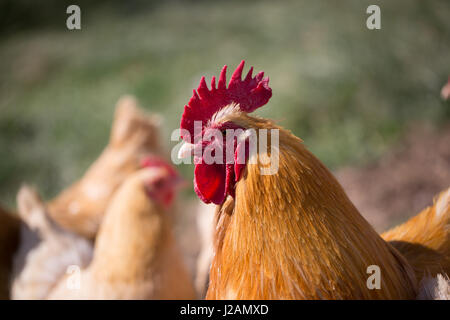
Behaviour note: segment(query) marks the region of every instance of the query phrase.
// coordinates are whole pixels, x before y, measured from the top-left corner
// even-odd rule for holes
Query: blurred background
[[[81,176],[107,143],[115,104],[122,94],[134,94],[144,108],[164,115],[164,136],[169,151],[176,143],[170,141],[170,133],[178,127],[182,111],[202,75],[217,75],[226,63],[232,71],[242,59],[268,75],[274,96],[267,106],[258,110],[256,114],[274,119],[303,139],[306,145],[335,173],[358,208],[380,231],[416,213],[431,202],[434,195],[450,185],[450,104],[439,95],[450,73],[450,2],[446,0],[422,1],[240,1],[62,1],[0,0],[0,202],[15,207],[15,193],[23,181],[35,184],[47,200]],[[81,7],[81,30],[66,29],[66,6],[75,3]],[[368,30],[366,9],[372,3],[381,7],[381,30]],[[193,168],[184,165],[181,169],[185,177],[192,179]],[[192,191],[185,196],[194,196]]]

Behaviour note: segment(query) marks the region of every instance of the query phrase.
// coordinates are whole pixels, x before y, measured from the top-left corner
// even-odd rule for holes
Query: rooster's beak
[[[184,142],[178,152],[178,157],[179,159],[183,159],[189,156],[193,156],[191,155],[193,154],[195,145],[190,143]]]

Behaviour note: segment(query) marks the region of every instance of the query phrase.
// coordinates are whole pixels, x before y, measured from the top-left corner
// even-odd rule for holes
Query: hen
[[[212,247],[213,239],[214,215],[214,205],[207,205],[201,202],[199,202],[196,212],[197,216],[197,228],[199,232],[200,242],[200,251],[197,258],[196,269],[195,287],[197,292],[200,297],[204,297],[206,292],[207,287],[209,280],[209,273],[213,252],[213,245]]]
[[[13,257],[18,247],[20,238],[19,234],[20,226],[20,220],[13,214],[0,207],[0,299],[10,299],[10,276],[13,266]]]
[[[21,220],[19,248],[14,252],[13,275],[8,274],[12,283],[11,298],[16,299],[44,299],[49,291],[66,272],[68,266],[73,265],[84,267],[89,264],[92,257],[92,243],[83,238],[94,238],[106,207],[114,192],[127,176],[140,168],[140,159],[151,152],[160,152],[159,135],[159,120],[157,116],[149,116],[138,108],[136,100],[129,95],[118,100],[109,143],[101,155],[80,181],[76,183],[47,204],[43,203],[37,193],[27,186],[22,187],[18,195],[18,206]]]
[[[14,266],[11,278],[12,285],[11,294],[11,299],[44,299],[53,287],[66,272],[71,265],[83,267],[88,265],[92,258],[92,242],[78,235],[63,229],[59,226],[49,217],[44,203],[35,190],[28,186],[22,186],[17,195],[18,212],[21,219],[20,244],[18,250],[14,252]]]
[[[51,217],[62,227],[88,238],[94,238],[107,205],[116,189],[130,174],[139,169],[140,162],[144,156],[150,153],[160,154],[162,149],[159,143],[159,117],[155,115],[149,116],[138,108],[136,100],[128,95],[118,100],[109,143],[98,158],[80,180],[62,192],[54,199],[48,203],[48,210]]]
[[[387,243],[360,214],[330,171],[303,145],[302,140],[268,120],[247,115],[269,101],[273,92],[262,72],[252,78],[252,68],[243,81],[241,77],[244,65],[243,60],[226,86],[226,65],[222,71],[216,88],[214,76],[209,90],[203,77],[197,90],[185,107],[181,122],[181,135],[184,141],[179,151],[179,158],[194,154],[194,189],[203,202],[216,204],[214,252],[207,299],[413,299],[417,297],[418,279],[428,269],[434,277],[437,272],[449,273],[448,255],[450,206],[448,192],[442,195],[435,205],[399,229],[385,235],[387,239],[411,243],[407,246]],[[380,286],[370,287],[369,272],[374,266],[379,268]],[[415,257],[408,250],[414,250],[421,258]],[[267,149],[260,146],[266,137]],[[427,225],[427,218],[434,222]],[[259,142],[257,153],[255,140]]]
[[[172,231],[171,214],[171,208],[180,179],[176,171],[164,161],[156,158],[148,158],[144,164],[144,168],[131,175],[116,192],[108,207],[96,240],[93,259],[89,267],[81,271],[77,279],[77,274],[70,275],[63,278],[49,295],[49,299],[191,299],[195,298],[194,288],[190,277],[184,266],[181,256]]]

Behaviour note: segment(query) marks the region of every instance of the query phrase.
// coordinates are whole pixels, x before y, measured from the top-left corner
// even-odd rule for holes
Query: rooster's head
[[[210,90],[202,76],[198,89],[193,91],[193,95],[185,107],[181,122],[181,136],[184,141],[178,155],[182,158],[193,155],[195,164],[194,181],[194,188],[200,199],[207,203],[222,204],[228,195],[234,196],[235,185],[240,177],[249,155],[245,151],[248,142],[245,137],[245,130],[250,127],[247,114],[266,104],[272,96],[272,91],[268,84],[269,78],[263,78],[264,73],[260,72],[252,78],[253,67],[242,81],[242,73],[244,65],[243,60],[234,72],[227,86],[226,81],[226,65],[221,71],[217,86],[213,75]],[[243,157],[238,151],[244,147]]]

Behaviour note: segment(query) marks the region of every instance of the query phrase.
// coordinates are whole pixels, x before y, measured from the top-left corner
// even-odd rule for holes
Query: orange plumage
[[[436,199],[433,205],[425,209],[416,216],[412,218],[403,224],[392,229],[382,234],[382,238],[387,241],[403,255],[413,267],[417,279],[419,280],[426,276],[430,276],[434,277],[439,273],[450,275],[450,188],[440,194]]]
[[[68,288],[67,284],[70,279],[70,275],[62,279],[49,295],[49,299],[195,299],[195,292],[191,278],[185,266],[173,233],[171,219],[171,209],[162,201],[159,195],[175,191],[172,173],[162,167],[141,169],[128,177],[115,194],[108,207],[96,240],[93,260],[87,268],[81,271],[79,289]]]
[[[97,231],[107,205],[115,191],[128,176],[140,168],[140,160],[149,153],[162,154],[162,148],[159,142],[159,119],[154,116],[149,116],[139,109],[134,98],[127,96],[118,101],[109,143],[100,156],[91,166],[81,179],[62,192],[58,196],[48,203],[48,212],[56,223],[68,230],[89,238],[93,238]]]
[[[442,218],[439,223],[427,224],[427,218],[421,215],[407,224],[419,224],[411,230],[406,226],[385,235],[386,240],[398,239],[394,235],[401,231],[407,231],[401,239],[408,242],[414,239],[420,245],[429,249],[430,256],[425,255],[418,263],[414,258],[414,252],[408,253],[395,243],[391,244],[382,239],[359,213],[328,169],[304,147],[300,139],[269,121],[253,117],[238,111],[234,111],[220,120],[224,123],[230,122],[246,129],[279,129],[279,171],[274,175],[260,175],[261,164],[248,164],[236,187],[235,199],[229,196],[223,204],[217,207],[216,222],[215,256],[212,263],[208,299],[415,299],[419,278],[414,274],[422,274],[416,269],[425,267],[428,262],[435,264],[428,270],[434,274],[438,271],[449,272],[448,265],[448,232],[448,192],[442,210]],[[368,277],[367,268],[371,265],[378,265],[381,271],[381,289],[368,289],[366,282]],[[444,263],[444,270],[434,267],[436,263]],[[428,235],[416,236],[424,231]],[[437,262],[436,251],[440,254]],[[266,154],[259,154],[254,157],[260,157]]]

